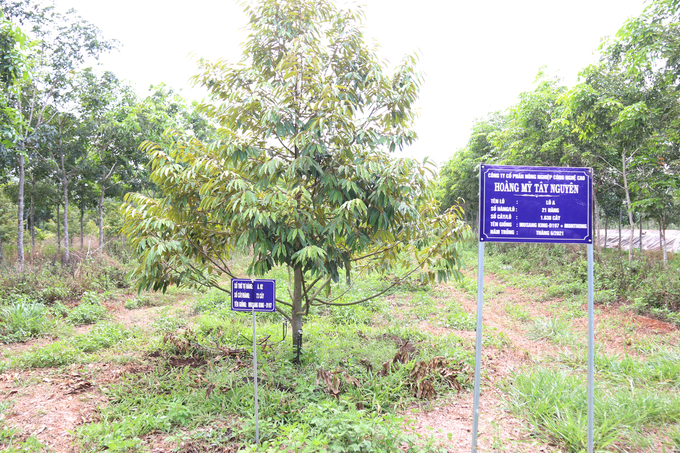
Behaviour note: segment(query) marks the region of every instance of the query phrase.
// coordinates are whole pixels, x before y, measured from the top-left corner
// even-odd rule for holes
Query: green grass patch
[[[330,314],[310,316],[305,326],[301,365],[294,364],[289,335],[284,339],[281,323],[257,315],[258,338],[263,341],[258,357],[260,411],[262,448],[313,451],[360,451],[393,452],[401,446],[408,451],[446,451],[430,440],[420,438],[405,427],[409,424],[395,413],[418,399],[418,392],[433,391],[429,398],[470,387],[473,353],[455,337],[436,338],[420,331],[401,327],[382,329],[363,323],[340,323]],[[186,330],[158,332],[166,335],[166,341],[155,353],[157,367],[150,373],[130,375],[109,390],[110,403],[102,412],[99,422],[78,427],[78,438],[83,451],[123,451],[142,448],[141,437],[151,432],[163,432],[174,435],[213,425],[226,425],[225,414],[229,416],[229,428],[212,429],[209,439],[201,439],[215,448],[236,445],[248,451],[255,435],[252,421],[254,392],[250,351],[252,347],[252,327],[250,314],[234,313],[219,305],[206,306]],[[236,357],[223,355],[218,348],[243,351]],[[106,324],[98,327],[105,332]]]
[[[10,360],[8,364],[10,368],[19,368],[23,369],[32,368],[44,368],[59,367],[82,361],[83,357],[79,351],[64,341],[58,341],[42,347],[33,348],[19,356]]]
[[[47,317],[48,311],[45,305],[31,301],[25,298],[20,298],[9,305],[0,307],[0,342],[8,343],[21,342],[31,338],[40,337],[54,329],[54,323]]]
[[[134,335],[130,330],[126,329],[123,325],[115,323],[103,323],[94,326],[88,334],[80,335],[71,338],[66,342],[73,346],[76,350],[87,353],[92,353],[104,349],[108,349]]]
[[[585,450],[587,445],[587,388],[584,375],[574,375],[567,371],[539,368],[515,375],[505,389],[513,410],[532,425],[534,433],[549,443],[554,443],[568,452],[579,452]],[[680,396],[675,392],[663,392],[654,386],[636,387],[616,385],[598,380],[595,391],[594,445],[596,450],[606,450],[631,444],[647,427],[676,424],[680,416]]]
[[[575,336],[571,330],[570,322],[564,318],[551,317],[549,318],[538,318],[534,320],[529,329],[529,338],[535,341],[547,340],[557,344],[572,344],[575,340]]]
[[[107,317],[107,309],[102,304],[102,296],[94,292],[85,292],[82,297],[80,304],[70,309],[66,317],[66,322],[72,325],[78,325],[93,324]]]

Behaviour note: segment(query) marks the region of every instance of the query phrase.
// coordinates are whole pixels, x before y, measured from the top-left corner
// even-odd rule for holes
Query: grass
[[[534,320],[529,329],[529,338],[535,341],[547,340],[557,344],[570,344],[575,341],[575,337],[570,328],[570,324],[566,319],[562,318],[551,317],[549,318],[538,318]]]
[[[538,368],[515,375],[506,389],[512,409],[526,419],[534,428],[535,433],[547,442],[554,443],[569,452],[579,452],[587,447],[587,390],[584,377],[572,374],[565,370],[556,370],[544,368]],[[633,388],[622,386],[609,386],[607,381],[600,381],[596,387],[595,398],[594,446],[596,450],[608,450],[618,445],[625,445],[647,428],[656,425],[674,425],[680,417],[680,396],[673,393],[660,393],[651,387]]]
[[[445,287],[424,287],[415,282],[395,287],[370,303],[351,307],[314,306],[305,318],[301,363],[296,365],[288,326],[278,313],[257,315],[260,418],[261,451],[300,451],[317,452],[378,451],[444,452],[450,446],[416,434],[411,423],[401,415],[414,407],[434,406],[471,386],[474,352],[470,336],[457,330],[475,330],[475,317],[462,309]],[[217,290],[201,290],[191,294],[172,287],[168,294],[190,298],[184,306],[174,305],[152,310],[155,320],[143,328],[128,328],[94,313],[108,297],[102,289],[82,293],[77,306],[72,299],[55,299],[49,306],[41,299],[28,299],[44,306],[43,317],[53,326],[28,338],[54,334],[58,341],[29,349],[0,363],[0,369],[57,368],[80,363],[130,364],[129,371],[105,386],[108,403],[100,407],[94,422],[83,424],[75,431],[77,446],[83,451],[149,451],[145,436],[152,434],[174,448],[189,451],[254,451],[252,352],[252,317],[248,314],[231,312],[227,294]],[[502,300],[511,289],[523,289],[524,302],[499,306],[533,339],[559,344],[565,352],[556,358],[545,357],[531,368],[519,368],[504,387],[510,407],[540,443],[559,446],[561,451],[581,451],[585,444],[585,353],[578,346],[570,324],[582,308],[582,268],[578,252],[565,247],[546,250],[535,247],[502,250],[490,245],[488,268],[502,280],[485,291],[487,297]],[[662,439],[668,452],[680,448],[679,364],[676,341],[668,336],[631,338],[631,346],[641,357],[597,353],[596,440],[599,451],[655,451]],[[390,281],[375,275],[358,279],[346,295],[344,283],[331,286],[331,294],[346,303],[388,285]],[[165,304],[169,299],[145,295],[131,298],[113,291],[107,305],[118,303],[133,311]],[[507,332],[484,325],[483,345],[501,353],[512,344]],[[490,447],[496,451],[513,451],[513,445],[504,439],[504,426],[499,422],[490,426]],[[267,277],[277,279],[278,297],[289,302],[287,272],[277,267]],[[621,303],[617,289],[603,286],[598,291],[600,304]],[[58,328],[85,321],[96,323],[88,333],[75,336]],[[9,451],[31,451],[32,445],[16,443],[27,435],[10,431],[14,444]],[[469,298],[476,298],[476,279],[467,279],[459,284]],[[532,316],[526,303],[541,302],[547,316]],[[438,327],[436,335],[423,328],[425,324]],[[94,382],[99,378],[96,367],[88,375]],[[607,324],[614,333],[623,326]],[[565,256],[576,261],[564,264]]]
[[[107,317],[107,308],[102,305],[102,296],[94,292],[85,292],[82,297],[81,303],[69,311],[66,317],[66,322],[73,325],[93,324]]]
[[[397,408],[405,408],[414,397],[413,369],[420,361],[431,360],[433,348],[424,347],[404,363],[389,367],[385,376],[380,373],[382,362],[390,362],[398,350],[395,336],[383,336],[369,326],[358,336],[354,326],[336,325],[329,318],[312,322],[307,328],[307,344],[302,365],[297,367],[291,360],[289,342],[274,343],[259,355],[261,437],[265,448],[304,446],[308,451],[393,451],[401,445],[409,446],[409,451],[439,451],[435,445],[424,446],[415,435],[404,431],[405,421],[395,413]],[[241,444],[248,445],[254,434],[252,423],[254,389],[250,378],[252,371],[246,358],[231,359],[212,354],[210,349],[197,347],[178,348],[183,342],[166,343],[158,352],[170,362],[160,361],[154,371],[147,374],[127,376],[123,382],[111,387],[111,404],[103,410],[100,422],[79,428],[80,444],[85,451],[113,450],[118,451],[138,447],[139,437],[153,431],[172,432],[178,428],[189,429],[224,422],[224,413],[236,418],[229,425],[236,428],[234,435]],[[248,316],[226,316],[204,313],[195,323],[195,330],[185,331],[182,338],[196,345],[216,344],[216,338],[221,338],[221,345],[239,346],[239,338],[250,330]],[[455,388],[446,376],[457,375],[462,385],[469,386],[469,365],[452,358],[446,364],[429,370],[424,378],[429,379],[435,391],[446,394]],[[264,322],[257,328],[260,336],[281,332],[278,324]],[[179,358],[196,360],[191,366],[177,367],[166,365]],[[337,383],[320,378],[320,369],[338,377]],[[469,362],[470,353],[450,344],[449,350],[455,350]],[[233,437],[219,432],[214,435],[226,442]]]
[[[96,325],[89,333],[70,338],[67,343],[80,352],[89,353],[93,353],[101,350],[110,348],[135,335],[135,333],[125,328],[123,325],[115,323],[104,323]]]
[[[11,303],[11,305],[0,307],[0,341],[5,343],[22,342],[28,339],[42,336],[53,329],[54,325],[50,321],[47,316],[47,309],[43,304],[31,301],[23,297]]]
[[[474,351],[455,335],[435,336],[406,324],[395,325],[386,322],[391,307],[385,298],[360,307],[334,307],[314,311],[306,318],[301,363],[295,365],[289,336],[284,337],[282,318],[277,314],[257,314],[257,336],[263,342],[258,355],[261,451],[294,450],[316,452],[373,451],[378,452],[409,451],[437,452],[446,450],[432,440],[417,436],[398,412],[416,401],[437,398],[470,386]],[[129,375],[109,388],[110,403],[100,411],[99,421],[78,427],[78,441],[82,451],[134,451],[142,448],[140,437],[153,432],[216,449],[238,444],[240,451],[252,451],[254,395],[250,352],[252,348],[252,319],[250,315],[230,311],[223,293],[213,290],[200,294],[190,308],[195,317],[188,319],[184,311],[166,307],[142,336],[147,344],[155,344],[151,372]],[[112,346],[128,338],[118,325],[98,324],[88,335],[70,340],[71,347],[82,353],[98,348],[102,339]],[[407,309],[431,311],[440,295],[414,287],[397,289],[392,296],[409,301]],[[383,284],[378,278],[358,282],[352,292],[373,290]],[[234,355],[223,355],[226,350],[240,351]],[[332,291],[340,293],[343,287],[334,287]],[[394,359],[401,350],[400,361]]]

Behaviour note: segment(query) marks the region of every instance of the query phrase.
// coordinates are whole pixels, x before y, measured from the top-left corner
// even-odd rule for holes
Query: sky
[[[421,159],[427,157],[441,165],[466,143],[475,120],[495,111],[503,111],[515,104],[521,92],[529,90],[540,68],[545,65],[547,74],[560,76],[567,87],[575,84],[580,70],[597,60],[597,49],[603,37],[614,35],[626,19],[639,15],[647,4],[642,0],[447,0],[364,0],[364,32],[368,42],[380,44],[379,54],[395,66],[406,55],[415,52],[420,56],[418,67],[424,78],[417,107],[419,116],[414,126],[419,139],[400,154]],[[240,61],[240,43],[246,39],[246,18],[236,0],[119,0],[112,2],[85,0],[55,0],[56,5],[63,10],[74,8],[85,19],[97,25],[106,37],[119,40],[119,50],[101,58],[102,67],[129,81],[143,96],[150,85],[163,82],[180,91],[188,99],[201,99],[205,93],[197,88],[192,88],[189,78],[197,72],[196,59]]]

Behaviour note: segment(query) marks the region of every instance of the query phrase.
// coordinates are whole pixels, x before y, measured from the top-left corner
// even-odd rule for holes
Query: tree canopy
[[[555,166],[588,166],[594,168],[594,184],[596,227],[601,213],[608,217],[621,208],[627,212],[627,220],[631,228],[629,258],[632,259],[633,228],[642,217],[655,218],[660,228],[661,237],[671,219],[677,220],[680,155],[680,71],[680,3],[674,0],[658,0],[651,3],[641,16],[629,19],[614,37],[604,41],[600,49],[600,61],[581,70],[579,82],[571,88],[561,85],[559,80],[547,78],[540,70],[532,90],[520,94],[517,104],[503,113],[478,122],[474,127],[469,144],[444,165],[441,175],[438,196],[443,208],[458,198],[464,198],[471,209],[475,209],[478,181],[472,168],[482,162],[509,164]],[[483,150],[479,151],[479,141],[483,136]]]
[[[291,320],[295,334],[302,329],[302,317],[313,306],[338,302],[321,296],[321,287],[339,278],[340,270],[390,269],[415,260],[415,268],[404,272],[404,277],[418,271],[426,279],[458,277],[459,258],[456,247],[467,231],[456,206],[440,215],[434,196],[433,168],[428,162],[392,156],[393,152],[412,142],[416,137],[411,128],[420,79],[415,69],[416,57],[408,56],[390,76],[376,53],[364,43],[361,27],[362,10],[341,10],[328,1],[290,0],[265,0],[247,7],[250,34],[240,63],[205,62],[195,81],[208,89],[212,100],[200,108],[217,126],[217,140],[210,142],[174,134],[171,146],[146,143],[153,170],[151,178],[162,194],[158,199],[136,194],[127,197],[125,231],[141,259],[135,272],[141,288],[165,289],[170,283],[220,286],[220,275],[235,276],[227,261],[233,250],[252,249],[252,259],[248,272],[261,277],[275,265],[289,266],[293,275],[293,295],[291,305],[279,300],[279,311]]]

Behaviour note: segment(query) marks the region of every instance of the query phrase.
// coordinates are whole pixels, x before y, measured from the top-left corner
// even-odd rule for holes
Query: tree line
[[[96,26],[78,16],[75,11],[60,12],[51,4],[35,0],[0,0],[0,81],[2,88],[0,99],[0,178],[5,194],[17,203],[13,228],[7,224],[10,216],[5,202],[0,210],[0,259],[3,244],[16,237],[19,267],[24,265],[24,233],[30,234],[31,251],[35,248],[36,226],[56,212],[57,236],[60,251],[63,236],[63,260],[68,263],[70,259],[70,238],[73,226],[69,224],[69,213],[74,207],[79,211],[81,238],[85,211],[95,209],[99,230],[99,250],[104,246],[104,208],[106,199],[121,199],[127,191],[153,190],[148,181],[147,157],[138,147],[144,139],[163,140],[162,133],[168,127],[191,131],[198,135],[210,133],[208,123],[172,89],[162,84],[151,88],[147,96],[141,97],[125,82],[109,71],[102,71],[93,66],[102,54],[116,49],[117,41],[105,38]]]
[[[680,220],[680,196],[678,191],[680,175],[680,0],[655,0],[639,16],[627,20],[615,36],[604,41],[600,47],[599,61],[584,68],[579,75],[579,82],[570,88],[539,70],[532,90],[521,93],[517,103],[505,112],[492,113],[474,124],[468,143],[443,165],[440,174],[438,196],[444,209],[459,202],[464,206],[469,221],[474,221],[478,211],[478,180],[480,163],[519,165],[592,167],[594,171],[595,228],[608,227],[612,219],[630,227],[629,260],[632,259],[634,230],[645,220],[653,220],[658,226],[663,253],[666,260],[665,232],[668,226]]]

